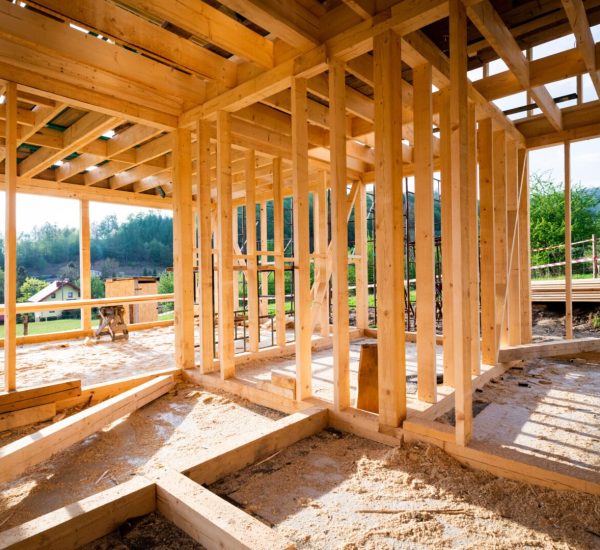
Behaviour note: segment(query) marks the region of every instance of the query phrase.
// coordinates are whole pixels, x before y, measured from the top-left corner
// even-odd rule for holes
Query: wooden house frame
[[[16,314],[46,306],[16,303],[16,193],[79,199],[81,206],[81,299],[73,302],[84,311],[82,330],[67,337],[91,334],[91,308],[111,301],[91,299],[89,201],[98,201],[172,210],[174,234],[174,294],[124,297],[120,303],[174,300],[176,376],[230,392],[291,415],[267,433],[254,435],[198,459],[187,470],[141,479],[88,499],[73,516],[64,508],[12,533],[2,547],[75,547],[83,542],[80,527],[95,524],[94,538],[111,531],[120,519],[157,509],[207,546],[254,547],[230,522],[245,520],[269,548],[287,545],[237,510],[227,525],[200,485],[228,474],[329,425],[394,446],[404,438],[436,444],[467,465],[513,479],[600,494],[600,485],[490,454],[472,445],[472,393],[517,361],[536,355],[575,354],[600,347],[595,339],[573,340],[569,268],[566,279],[566,338],[562,342],[531,344],[528,150],[564,143],[567,228],[570,224],[570,142],[600,136],[600,99],[560,109],[544,85],[588,73],[600,96],[600,45],[594,43],[589,27],[600,22],[600,3],[595,0],[525,2],[513,9],[510,2],[483,0],[224,0],[220,2],[193,0],[27,0],[0,4],[0,168],[0,189],[6,193],[4,341],[5,389],[16,391],[16,344],[39,340],[16,339]],[[418,360],[418,400],[407,400],[405,382],[405,332],[403,207],[402,178],[414,176],[416,201],[416,282],[421,302],[416,337]],[[364,335],[377,337],[379,414],[354,409],[350,400],[349,347],[351,338]],[[432,180],[435,171],[441,174],[444,317],[444,388],[436,384]],[[285,396],[236,378],[236,369],[254,359],[296,356],[295,394]],[[369,328],[366,264],[366,186],[374,183],[379,201],[376,219],[379,329]],[[261,268],[269,257],[275,280],[276,345],[260,350],[258,344]],[[312,395],[311,350],[333,346],[334,398],[330,404]],[[248,280],[249,351],[234,353],[234,280],[241,269]],[[492,101],[523,91],[542,113],[512,122]],[[257,248],[256,205],[271,201],[274,209],[274,248]],[[577,40],[574,48],[533,61],[522,51],[573,32]],[[294,270],[295,341],[285,342],[284,270]],[[293,256],[283,254],[283,199],[293,197]],[[233,244],[234,212],[246,205],[247,250],[242,255]],[[356,265],[356,327],[349,326],[348,305],[348,260]],[[351,260],[348,254],[347,221],[354,208],[357,249]],[[456,427],[439,425],[433,419],[454,407]],[[509,69],[489,76],[487,63],[501,58]],[[310,252],[309,196],[312,192],[314,252]],[[214,355],[214,296],[218,313],[218,350]],[[482,66],[484,77],[471,83],[466,72]],[[332,323],[329,319],[329,281],[333,288]],[[200,361],[195,358],[194,342],[200,344]],[[329,190],[331,205],[329,221],[326,200]]]

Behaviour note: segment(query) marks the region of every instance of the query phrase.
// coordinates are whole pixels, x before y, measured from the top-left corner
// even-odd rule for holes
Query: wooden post
[[[233,263],[232,210],[231,147],[231,114],[221,111],[217,115],[217,215],[219,303],[218,324],[219,357],[221,378],[225,379],[235,377],[234,345]]]
[[[451,153],[450,149],[451,139],[449,91],[443,90],[440,97],[441,108],[439,118],[440,138],[441,174],[441,217],[442,277],[442,293],[443,341],[443,375],[444,385],[454,387],[454,336],[453,327],[452,268],[452,226],[451,222],[453,197],[451,186]]]
[[[571,172],[570,168],[571,158],[571,154],[570,141],[564,141],[564,185],[565,189],[564,194],[565,216],[565,334],[567,339],[573,339],[572,289],[572,276],[571,217]]]
[[[260,249],[263,252],[268,250],[268,230],[267,201],[263,201],[260,205],[259,213],[260,217],[260,240],[261,244]],[[261,272],[259,277],[260,279],[260,286],[261,290],[260,294],[267,296],[269,293],[268,276],[268,272]],[[260,298],[260,315],[267,315],[268,313],[269,298]],[[261,263],[267,260],[267,256],[261,256]],[[283,242],[283,236],[282,238],[282,244]]]
[[[309,213],[308,166],[307,80],[300,78],[293,78],[291,87],[292,105],[292,150],[294,230],[295,306],[296,375],[296,399],[301,400],[311,397],[312,391],[312,362],[311,343],[312,329],[310,283]]]
[[[315,230],[315,246],[318,260],[317,263],[315,286],[317,290],[322,289],[326,291],[318,293],[321,298],[321,302],[317,304],[320,332],[322,336],[329,336],[330,331],[329,314],[329,293],[326,289],[328,284],[327,271],[328,229],[327,217],[328,213],[327,202],[327,193],[328,175],[326,171],[322,172],[322,181],[317,184],[315,192],[313,194],[313,208],[317,215],[314,226]]]
[[[213,291],[212,240],[211,215],[211,193],[210,164],[211,148],[210,144],[211,128],[209,122],[199,121],[197,125],[196,157],[198,161],[198,181],[197,192],[199,265],[198,278],[199,325],[201,372],[205,374],[214,371],[214,330]]]
[[[402,170],[402,122],[401,39],[394,31],[387,31],[378,35],[374,39],[375,140],[377,199],[376,228],[377,236],[378,310],[378,363],[379,423],[382,428],[399,426],[406,417],[405,315],[404,308],[404,255]]]
[[[193,368],[195,363],[194,347],[193,250],[194,245],[192,238],[193,215],[191,141],[191,133],[189,129],[178,128],[173,133],[173,238],[173,251],[175,310],[175,350],[176,366],[183,369]]]
[[[5,169],[5,202],[4,269],[5,278],[4,285],[4,299],[5,303],[4,320],[4,391],[16,390],[16,311],[17,289],[16,244],[16,198],[17,176],[17,88],[15,83],[9,81],[6,85],[6,146]]]
[[[82,299],[91,299],[91,268],[90,245],[90,231],[89,200],[80,200],[80,230],[79,239],[80,261],[80,291]],[[81,326],[84,331],[91,331],[91,307],[85,307],[81,309]]]
[[[414,104],[414,115],[415,213],[416,288],[417,294],[417,339],[418,399],[435,404],[437,393],[436,354],[435,311],[435,261],[434,236],[433,156],[432,111],[432,64],[424,64],[413,68]]]
[[[482,260],[481,265],[481,296],[482,360],[484,364],[493,365],[497,364],[498,351],[496,329],[495,266],[495,233],[494,210],[493,173],[492,125],[490,117],[479,121],[478,141],[479,181],[480,203],[480,243]]]
[[[469,288],[471,328],[470,351],[471,374],[480,375],[481,361],[480,315],[479,298],[480,294],[479,281],[479,249],[477,191],[477,126],[475,104],[470,102],[468,107],[468,209],[465,215],[468,219],[469,229],[468,253],[469,257]]]
[[[368,275],[367,208],[367,194],[366,185],[360,181],[354,208],[355,250],[358,257],[355,261],[355,284],[356,306],[356,327],[362,330],[369,328],[369,298]]]
[[[502,329],[502,322],[505,312],[505,307],[508,259],[507,254],[507,234],[506,183],[506,136],[503,130],[493,132],[493,163],[494,211],[495,233],[495,262],[496,284],[496,332],[498,345],[508,345],[507,331]]]
[[[347,198],[346,156],[345,63],[334,59],[329,63],[330,119],[330,127],[332,214],[332,243],[333,255],[332,262],[333,300],[333,357],[334,379],[334,407],[338,412],[350,406],[349,337],[348,279]]]
[[[507,140],[507,225],[508,247],[509,261],[508,266],[508,315],[505,314],[505,322],[508,326],[508,339],[509,345],[517,345],[521,343],[521,327],[520,314],[521,310],[520,295],[519,262],[520,256],[519,251],[518,232],[518,194],[519,180],[517,154],[517,143],[513,140]]]
[[[532,315],[531,292],[531,274],[529,214],[529,195],[528,154],[526,148],[521,148],[518,153],[518,174],[521,181],[520,187],[519,214],[519,222],[520,288],[521,338],[521,343],[526,344],[531,342],[532,336]]]
[[[256,243],[257,239],[256,230],[255,169],[256,159],[254,150],[248,150],[246,153],[245,175],[246,179],[246,232],[247,244],[246,248],[247,260],[247,268],[246,272],[247,280],[248,317],[249,321],[249,347],[251,352],[255,352],[259,350],[260,333],[258,291],[258,279],[256,249]]]
[[[470,226],[467,214],[469,208],[468,175],[468,130],[467,61],[466,36],[467,24],[465,7],[461,0],[450,0],[450,102],[451,148],[452,232],[452,272],[453,326],[455,342],[454,349],[455,412],[456,422],[456,442],[460,445],[467,445],[470,441],[472,429],[472,393],[470,356],[472,332],[471,327],[470,296],[470,287],[464,276],[465,267],[469,270],[470,259],[469,254]]]
[[[283,215],[282,170],[281,157],[274,157],[272,166],[273,188],[274,251],[275,275],[276,330],[276,337],[277,345],[281,347],[285,346],[286,340],[285,285],[284,238]]]

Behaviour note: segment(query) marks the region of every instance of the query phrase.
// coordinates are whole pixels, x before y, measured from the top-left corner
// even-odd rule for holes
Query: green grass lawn
[[[158,316],[159,320],[170,320],[174,319],[174,311],[165,311],[167,312],[159,313]]]
[[[35,322],[30,322],[28,328],[28,335],[39,334],[44,334],[54,332],[59,332],[78,329],[82,326],[80,324],[80,319],[59,319],[54,320]],[[23,336],[23,324],[17,324],[17,336]],[[0,325],[0,338],[4,338],[4,325]]]

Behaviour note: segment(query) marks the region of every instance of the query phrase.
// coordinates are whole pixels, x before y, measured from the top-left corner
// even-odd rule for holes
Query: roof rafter
[[[562,3],[574,33],[578,47],[597,94],[600,98],[600,74],[597,69],[596,64],[596,50],[585,8],[582,0],[562,0]]]
[[[562,116],[560,111],[545,86],[530,86],[529,63],[516,41],[496,11],[488,0],[471,3],[467,9],[468,16],[497,53],[511,70],[524,88],[528,90],[530,94],[556,130],[560,130],[562,126]]]

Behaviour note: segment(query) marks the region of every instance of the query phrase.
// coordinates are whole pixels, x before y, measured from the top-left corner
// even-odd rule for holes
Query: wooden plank
[[[562,0],[562,4],[574,33],[579,51],[583,60],[597,94],[600,98],[600,76],[597,67],[595,45],[588,18],[586,13],[586,9],[582,0]]]
[[[211,194],[210,161],[211,146],[210,141],[211,129],[209,124],[203,121],[199,121],[196,126],[197,138],[195,147],[198,169],[197,205],[198,235],[198,260],[199,264],[198,277],[198,301],[200,308],[198,332],[200,345],[200,366],[202,373],[213,372],[214,342],[213,271],[211,213]]]
[[[156,495],[154,482],[143,477],[137,476],[128,481],[59,509],[3,532],[0,538],[0,549],[21,550],[69,550],[78,548],[114,531],[129,519],[138,517],[154,512],[156,505]]]
[[[494,206],[493,167],[492,125],[490,117],[479,121],[478,141],[479,179],[480,238],[481,256],[485,260],[480,263],[481,277],[481,316],[482,360],[484,364],[492,365],[496,364],[497,356],[496,311],[495,282],[496,278],[495,261],[495,229]]]
[[[368,328],[369,324],[369,297],[368,274],[368,245],[367,222],[367,190],[365,184],[359,183],[354,209],[355,252],[357,256],[354,263],[355,267],[356,322],[356,327],[362,330]]]
[[[228,15],[206,3],[189,0],[179,0],[177,4],[165,3],[159,0],[127,0],[126,4],[142,12],[148,13],[172,23],[192,34],[198,36],[228,52],[235,54],[256,64],[261,67],[269,68],[273,67],[273,43]]]
[[[258,351],[260,338],[259,308],[258,287],[258,279],[256,249],[257,238],[256,229],[257,222],[256,217],[256,200],[255,196],[256,184],[255,176],[256,156],[253,150],[246,151],[245,183],[246,217],[246,252],[247,256],[246,271],[248,293],[249,347],[251,352]]]
[[[441,181],[441,203],[442,265],[442,316],[444,320],[443,327],[443,376],[444,384],[454,388],[454,347],[455,343],[453,323],[452,322],[454,305],[451,293],[453,284],[452,261],[453,248],[452,223],[452,207],[453,197],[451,185],[452,181],[451,174],[451,137],[449,91],[445,88],[440,99],[441,105],[440,117],[441,163],[440,169]]]
[[[292,82],[292,155],[293,177],[293,214],[294,248],[295,318],[297,399],[301,400],[310,397],[312,393],[312,364],[310,343],[312,331],[310,284],[309,215],[308,168],[307,88],[306,79],[294,78]]]
[[[507,324],[502,331],[502,321],[506,305],[505,302],[507,283],[508,256],[507,211],[506,207],[507,195],[506,136],[504,131],[500,130],[493,133],[493,191],[494,197],[495,249],[496,306],[496,334],[498,345],[508,345],[508,339]]]
[[[356,408],[375,413],[379,413],[378,368],[378,344],[361,344],[358,374],[357,395]]]
[[[276,342],[279,347],[285,346],[286,340],[285,288],[284,255],[284,230],[282,180],[282,166],[280,157],[274,157],[272,164],[273,192],[274,251],[275,273],[275,295],[276,317],[275,321],[276,327]]]
[[[181,474],[173,471],[161,471],[156,474],[156,486],[157,508],[161,514],[206,548],[225,548],[238,550],[269,549],[291,550],[297,547],[266,525],[243,510],[224,500],[214,493]]]
[[[313,192],[313,212],[316,217],[314,225],[315,261],[315,289],[313,303],[313,319],[314,325],[319,327],[322,336],[329,336],[330,328],[329,293],[328,260],[329,241],[327,193],[328,179],[327,171],[323,171],[321,180],[317,182],[316,186]]]
[[[470,350],[471,373],[475,375],[480,373],[481,359],[480,316],[480,256],[479,252],[480,247],[478,209],[478,183],[477,160],[477,136],[476,107],[474,103],[469,102],[468,109],[468,185],[467,196],[468,210],[466,214],[468,221],[469,240],[468,244],[469,266],[469,301],[471,329]]]
[[[52,14],[57,15],[73,23],[110,38],[118,43],[140,51],[160,61],[166,61],[187,72],[191,71],[200,77],[221,82],[227,86],[235,85],[237,73],[236,64],[207,49],[156,25],[108,1],[82,0],[72,3],[66,3],[61,0],[35,0],[32,4]]]
[[[268,202],[265,200],[260,202],[260,248],[261,252],[266,252],[268,249],[268,219],[267,212]],[[269,300],[267,296],[269,295],[269,273],[262,272],[259,277],[261,289],[261,295],[266,296],[260,299],[260,315],[268,315]],[[281,173],[276,176],[271,176],[274,178],[273,183],[274,184],[277,177],[281,178]],[[282,227],[283,229],[283,217],[281,218]],[[275,160],[273,164],[273,170],[275,167]],[[281,164],[279,170],[281,171]],[[282,244],[283,242],[283,235],[282,237]]]
[[[471,437],[472,425],[471,360],[471,332],[470,289],[464,278],[465,265],[469,269],[470,258],[469,254],[470,232],[468,217],[469,206],[468,185],[468,108],[466,40],[467,21],[465,8],[461,0],[450,0],[450,83],[451,162],[452,220],[452,273],[453,285],[451,293],[454,306],[452,320],[455,343],[454,348],[454,368],[456,427],[456,442],[461,445],[467,445]]]
[[[600,338],[579,338],[577,339],[569,339],[504,347],[499,351],[499,361],[507,363],[512,361],[525,360],[537,358],[568,356],[573,356],[581,353],[596,352],[600,350]]]
[[[231,207],[232,191],[231,168],[231,125],[229,113],[219,112],[217,120],[217,230],[218,256],[218,328],[219,356],[221,375],[223,379],[235,376],[234,349],[234,335],[233,270],[232,205]]]
[[[82,299],[91,299],[91,267],[90,244],[89,200],[80,200],[80,231],[79,238],[80,260],[80,287]],[[91,330],[91,307],[81,309],[82,330]]]
[[[16,390],[16,317],[17,283],[16,216],[17,166],[17,86],[12,82],[7,82],[5,94],[6,102],[6,147],[5,170],[5,218],[4,241],[4,300],[5,304],[4,319],[4,390]]]
[[[55,383],[26,388],[16,391],[4,392],[0,393],[0,413],[14,411],[48,403],[56,402],[64,399],[81,395],[81,380],[68,380]]]
[[[52,419],[56,414],[56,403],[47,403],[15,411],[3,413],[0,413],[0,432]]]
[[[172,376],[175,380],[180,376],[181,370],[177,368],[168,368],[141,375],[137,375],[86,386],[82,386],[80,395],[61,400],[56,402],[57,411],[61,411],[67,409],[83,405],[90,406],[104,401],[108,399],[156,378],[167,375]]]
[[[509,263],[507,275],[508,295],[506,304],[505,317],[506,329],[508,333],[508,344],[513,345],[521,343],[520,299],[519,261],[518,234],[518,230],[516,226],[518,218],[518,195],[519,180],[517,156],[517,147],[514,141],[509,139],[507,143],[506,156],[507,176],[506,195],[507,219],[507,238]]]
[[[417,309],[417,387],[419,400],[434,403],[437,396],[435,303],[434,208],[433,179],[432,88],[432,64],[424,64],[413,68],[414,101],[415,187],[415,238]]]
[[[398,289],[404,289],[404,260],[402,170],[402,113],[401,78],[401,38],[391,30],[376,36],[374,40],[375,145],[376,161],[377,201],[376,230],[377,237],[378,315],[380,322],[378,329],[379,423],[386,427],[398,427],[406,415],[406,390],[404,293]]]
[[[565,243],[565,332],[566,338],[573,339],[572,277],[572,255],[571,234],[572,230],[571,217],[571,146],[570,141],[565,141],[564,146],[564,211],[565,235],[564,237]]]
[[[82,440],[114,421],[138,409],[169,391],[174,385],[172,376],[163,376],[145,383],[138,387],[123,393],[89,409],[82,411],[57,422],[32,434],[0,448],[0,483],[13,479],[31,467],[50,458],[55,454]]]
[[[327,427],[328,412],[326,408],[319,406],[314,406],[276,421],[264,428],[232,438],[207,450],[191,460],[190,465],[182,469],[183,473],[199,484],[208,485],[228,475],[267,457],[297,442],[318,432]]]
[[[180,368],[191,368],[195,367],[194,346],[193,272],[192,242],[193,210],[191,160],[191,132],[187,129],[178,129],[174,131],[173,202],[173,245],[175,328],[175,363]]]
[[[330,62],[329,71],[330,118],[331,130],[330,134],[331,168],[332,261],[333,307],[333,359],[334,381],[334,409],[340,411],[350,406],[349,327],[348,290],[348,248],[347,203],[346,146],[345,66],[343,62],[334,59]]]
[[[522,174],[519,208],[519,232],[520,246],[519,250],[520,256],[520,278],[521,302],[520,306],[521,312],[521,333],[522,343],[527,343],[531,342],[532,336],[532,318],[531,273],[529,267],[531,265],[530,224],[530,204],[529,187],[528,154],[526,150],[520,148],[519,153],[520,162],[519,173]]]

